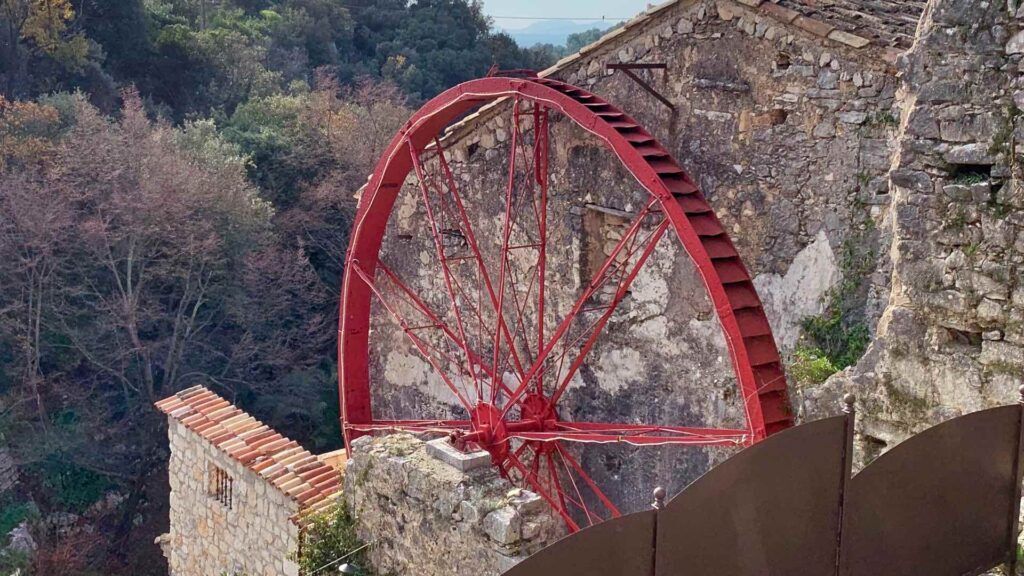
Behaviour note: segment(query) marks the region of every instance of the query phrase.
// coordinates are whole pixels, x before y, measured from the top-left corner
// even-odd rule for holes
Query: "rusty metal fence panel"
[[[843,447],[846,441],[846,417],[835,417],[784,431],[744,451],[708,472],[667,504],[657,517],[656,576],[736,576],[776,574],[821,576],[835,572],[842,482],[846,472]]]
[[[505,573],[505,576],[645,576],[653,572],[656,510],[651,510],[620,517],[588,528],[563,539],[525,560]]]
[[[954,576],[980,573],[1008,559],[1009,552],[1015,549],[1016,503],[1019,499],[1016,465],[1019,447],[1020,407],[1006,406],[964,416],[936,426],[898,445],[869,465],[849,483],[844,525],[841,570],[843,576],[911,575]]]
[[[1007,562],[1010,574],[1016,574],[1024,437],[1024,390],[1020,404],[981,411],[940,424],[896,446],[851,479],[853,422],[852,396],[846,401],[845,416],[816,421],[779,433],[733,457],[706,474],[661,508],[613,519],[563,539],[507,572],[506,576],[803,576],[974,576]]]

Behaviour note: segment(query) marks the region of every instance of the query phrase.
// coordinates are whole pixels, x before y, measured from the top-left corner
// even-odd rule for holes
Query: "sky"
[[[484,12],[491,17],[504,16],[548,18],[570,18],[585,22],[592,18],[607,17],[613,22],[629,18],[645,9],[650,0],[484,0]],[[495,23],[499,28],[511,29],[525,27],[537,21],[533,20],[495,18]],[[651,3],[659,3],[664,0],[656,0]]]

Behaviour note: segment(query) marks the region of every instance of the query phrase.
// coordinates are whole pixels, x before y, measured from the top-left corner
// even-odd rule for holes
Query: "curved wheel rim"
[[[570,529],[620,514],[561,442],[725,445],[750,444],[791,425],[783,368],[765,313],[747,270],[703,194],[663,147],[632,119],[603,100],[576,87],[546,79],[488,78],[459,85],[426,103],[391,141],[360,199],[346,263],[339,323],[339,384],[346,446],[356,437],[378,430],[439,431],[487,449],[503,475],[539,493],[565,520]],[[488,280],[487,292],[496,313],[491,365],[470,347],[445,254],[441,230],[431,209],[431,191],[420,154],[433,145],[441,176],[449,190],[457,189],[437,135],[444,127],[470,109],[500,99],[511,99],[514,114],[507,199],[513,202],[520,104],[530,103],[534,116],[533,171],[543,162],[544,175],[536,177],[546,203],[547,111],[557,111],[603,141],[651,197],[564,320],[545,334],[543,303],[545,259],[543,249],[535,246],[540,289],[535,297],[540,306],[536,358],[525,363],[516,355],[517,327],[504,319],[505,268],[509,247],[509,223],[515,207],[507,203],[497,292]],[[555,409],[571,378],[650,253],[665,233],[675,233],[700,274],[723,331],[740,392],[747,426],[744,430],[561,421]],[[375,420],[371,411],[369,339],[371,301],[376,300],[393,318],[471,416],[466,420]],[[455,319],[449,326],[380,260],[381,243],[397,196],[411,173],[419,184]],[[579,313],[610,268],[622,268],[613,298],[570,366],[563,383],[561,364],[555,374],[556,384],[548,395],[543,380],[552,351],[567,333],[569,324]],[[411,324],[390,306],[377,286],[381,278],[393,284],[407,301],[465,354],[463,374],[472,380],[476,392],[448,380]],[[481,268],[485,267],[457,192],[450,194],[449,211],[464,218],[463,241],[471,247]],[[504,382],[499,361],[502,337],[508,339],[509,356],[518,378],[509,385]],[[645,218],[656,211],[662,218],[653,230],[643,231]],[[586,506],[587,499],[601,503],[601,513]],[[630,278],[626,271],[635,256],[638,260]],[[482,392],[481,379],[488,382],[489,397]],[[624,254],[621,266],[614,261]]]

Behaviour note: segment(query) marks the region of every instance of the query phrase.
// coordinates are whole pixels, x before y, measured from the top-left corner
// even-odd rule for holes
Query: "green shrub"
[[[856,363],[864,353],[870,340],[870,336],[867,328],[861,321],[847,325],[838,308],[833,308],[825,314],[808,318],[803,321],[804,337],[814,344],[813,349],[817,351],[834,365],[837,371],[843,369]]]
[[[343,500],[339,499],[335,506],[313,518],[305,530],[300,554],[297,559],[301,574],[307,575],[336,573],[338,564],[345,563],[358,567],[361,576],[373,576],[366,555],[366,546],[356,534],[354,520]],[[330,563],[331,569],[321,569]]]
[[[823,382],[830,376],[840,370],[819,348],[801,347],[794,352],[793,360],[789,368],[789,372],[796,384],[801,386],[819,384]]]
[[[38,473],[42,476],[42,484],[50,493],[52,498],[61,508],[76,513],[80,513],[101,498],[105,492],[112,487],[111,482],[105,477],[95,472],[76,465],[65,455],[56,453],[51,455],[39,465]]]
[[[870,246],[868,235],[870,227],[865,232],[851,237],[844,242],[840,251],[839,265],[843,280],[826,295],[827,300],[824,313],[804,319],[802,323],[804,345],[794,354],[794,371],[807,370],[804,375],[810,379],[801,382],[822,381],[830,375],[856,363],[865,352],[870,341],[870,333],[863,319],[863,307],[866,289],[866,279],[875,266],[876,253]],[[829,373],[821,377],[829,369]]]

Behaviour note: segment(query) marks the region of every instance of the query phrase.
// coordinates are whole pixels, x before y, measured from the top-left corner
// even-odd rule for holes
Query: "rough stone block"
[[[841,30],[833,30],[826,36],[830,39],[855,48],[861,48],[870,44],[870,40],[861,37]]]
[[[486,516],[483,521],[483,528],[486,534],[494,541],[503,545],[509,545],[521,539],[521,516],[512,508],[507,506],[493,511]]]
[[[944,160],[950,164],[963,165],[981,165],[992,164],[995,160],[994,156],[990,153],[990,146],[982,143],[973,143],[964,145],[951,147],[944,155]]]
[[[463,452],[454,447],[447,438],[439,438],[426,443],[426,449],[428,454],[463,472],[466,472],[491,465],[491,455],[485,451]]]
[[[509,504],[513,506],[522,514],[530,514],[542,511],[546,505],[543,499],[535,493],[517,488],[511,491],[508,495]]]
[[[761,5],[760,10],[775,19],[785,23],[790,23],[800,16],[798,12],[778,5],[773,3],[768,3]]]
[[[730,21],[742,15],[741,9],[739,8],[729,0],[719,0],[716,4],[719,18],[725,21]]]
[[[823,37],[827,37],[835,28],[833,25],[817,20],[802,16],[798,16],[792,23],[796,26],[815,35]]]
[[[865,112],[855,111],[850,112],[843,112],[838,115],[839,120],[845,123],[858,125],[862,124],[866,121],[867,115]]]

